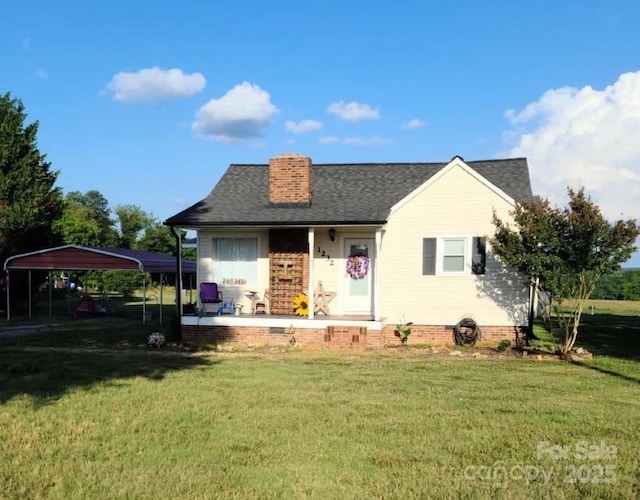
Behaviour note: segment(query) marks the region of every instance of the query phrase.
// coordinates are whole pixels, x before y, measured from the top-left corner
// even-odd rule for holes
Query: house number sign
[[[330,266],[331,265],[335,264],[333,260],[328,253],[320,247],[318,245],[318,254],[320,254],[320,256],[324,257],[330,262]]]

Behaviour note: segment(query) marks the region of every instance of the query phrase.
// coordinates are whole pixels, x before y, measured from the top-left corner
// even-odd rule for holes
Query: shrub
[[[498,351],[504,351],[509,348],[511,347],[511,341],[507,339],[503,339],[498,343],[497,348]]]

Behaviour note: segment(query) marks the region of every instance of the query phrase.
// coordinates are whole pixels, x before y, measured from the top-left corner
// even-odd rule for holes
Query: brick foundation
[[[387,325],[380,331],[357,326],[332,326],[325,328],[304,328],[292,329],[279,327],[227,326],[198,326],[182,325],[182,340],[188,344],[210,344],[239,343],[257,346],[286,346],[293,345],[335,348],[381,348],[401,345],[400,337],[395,334],[396,329],[395,325]],[[454,344],[453,326],[423,325],[413,325],[411,334],[408,341],[409,345],[425,344],[434,345]],[[526,327],[492,326],[481,326],[480,343],[495,344],[506,338],[517,345],[521,345],[525,337]]]
[[[454,329],[453,325],[449,326],[437,325],[413,325],[411,334],[409,337],[408,344],[422,344],[437,345],[454,344]],[[480,337],[478,342],[489,344],[496,344],[502,340],[507,339],[516,345],[522,345],[526,335],[526,326],[484,326],[480,325]],[[400,337],[396,335],[396,325],[386,325],[383,329],[382,335],[383,339],[383,346],[392,346],[401,345]]]

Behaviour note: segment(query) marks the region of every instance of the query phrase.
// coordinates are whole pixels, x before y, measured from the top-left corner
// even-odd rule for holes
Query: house
[[[166,225],[197,232],[197,282],[217,282],[226,302],[241,306],[242,314],[215,314],[216,306],[207,315],[180,315],[184,341],[211,342],[236,341],[264,345],[302,344],[307,345],[381,347],[400,343],[396,325],[413,322],[410,343],[452,343],[454,330],[461,320],[470,319],[484,341],[517,340],[527,324],[528,292],[520,276],[504,268],[492,255],[488,239],[494,233],[493,213],[507,221],[516,201],[532,197],[527,161],[523,158],[467,162],[457,156],[447,163],[315,164],[310,158],[296,154],[285,154],[271,159],[268,164],[232,164],[206,198],[165,221]],[[295,316],[294,300],[301,293],[307,294],[308,310],[296,309],[305,316]],[[253,314],[257,302],[266,300],[266,314]]]

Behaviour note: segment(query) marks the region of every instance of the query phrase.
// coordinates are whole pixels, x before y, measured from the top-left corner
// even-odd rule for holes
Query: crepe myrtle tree
[[[569,203],[566,208],[553,207],[547,199],[538,199],[517,203],[511,213],[514,227],[500,219],[494,211],[493,220],[496,230],[494,237],[490,239],[492,249],[502,262],[517,269],[525,276],[530,286],[538,286],[551,294],[552,306],[561,336],[554,339],[561,353],[566,354],[574,347],[583,310],[600,279],[618,270],[636,249],[634,242],[640,233],[640,229],[635,220],[618,220],[610,224],[602,214],[600,209],[584,192],[584,187],[577,191],[568,188]],[[551,330],[553,336],[553,324]]]

